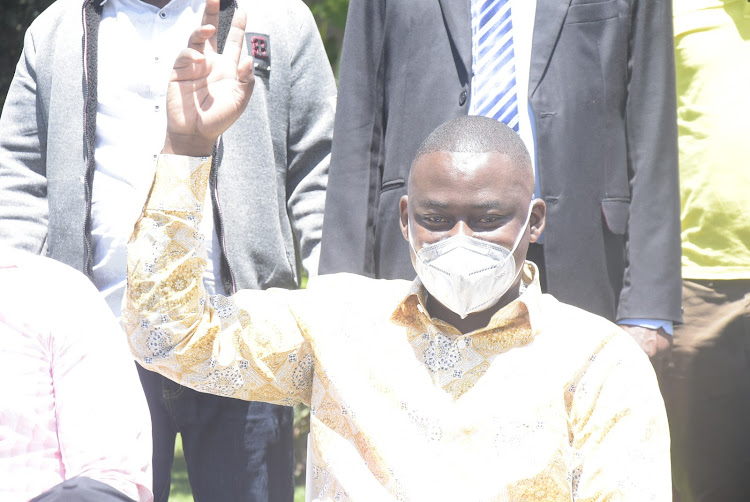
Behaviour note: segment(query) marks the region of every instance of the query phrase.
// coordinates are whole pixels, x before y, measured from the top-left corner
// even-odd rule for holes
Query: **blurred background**
[[[24,33],[36,16],[53,3],[53,0],[0,0],[2,19],[0,23],[2,35],[0,39],[0,108],[4,103],[8,88],[13,76],[15,68],[22,50]],[[349,0],[304,0],[311,10],[316,20],[330,60],[335,73],[337,73],[347,9]]]

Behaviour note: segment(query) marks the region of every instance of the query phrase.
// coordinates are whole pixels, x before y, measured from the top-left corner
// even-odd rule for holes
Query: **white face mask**
[[[463,319],[472,313],[484,310],[494,305],[508,290],[515,281],[520,271],[516,272],[516,265],[513,255],[527,227],[531,213],[532,201],[524,224],[515,241],[513,248],[509,250],[503,246],[462,234],[459,234],[423,247],[416,253],[409,231],[410,243],[416,255],[416,272],[427,291],[446,307],[457,314]]]

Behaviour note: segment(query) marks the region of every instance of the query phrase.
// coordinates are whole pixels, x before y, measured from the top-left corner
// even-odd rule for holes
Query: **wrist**
[[[162,153],[187,156],[192,157],[203,157],[212,156],[216,140],[211,141],[204,138],[193,135],[187,135],[172,133],[168,131],[166,135]]]

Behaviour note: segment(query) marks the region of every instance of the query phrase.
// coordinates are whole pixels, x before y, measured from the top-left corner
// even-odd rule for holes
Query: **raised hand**
[[[207,0],[202,23],[191,35],[186,49],[182,50],[175,62],[167,91],[167,131],[163,153],[172,153],[193,156],[209,156],[218,138],[241,114],[249,101],[254,84],[251,57],[241,55],[245,34],[246,14],[238,9],[234,15],[223,53],[216,53],[216,40],[219,17],[219,0]]]

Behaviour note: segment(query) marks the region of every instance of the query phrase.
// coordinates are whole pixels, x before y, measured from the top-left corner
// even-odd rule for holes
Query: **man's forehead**
[[[430,152],[419,158],[415,164],[410,179],[408,195],[436,203],[447,198],[460,194],[465,198],[475,200],[478,204],[487,205],[491,204],[500,205],[507,199],[514,199],[517,192],[529,187],[533,188],[533,175],[529,176],[525,169],[515,166],[510,156],[499,152]]]
[[[416,162],[414,167],[425,166],[433,166],[437,165],[462,171],[475,169],[479,166],[504,164],[512,162],[510,156],[504,153],[491,151],[487,152],[464,152],[442,151],[435,151],[423,154]]]
[[[415,162],[411,172],[412,177],[425,178],[433,178],[437,176],[460,177],[487,176],[497,176],[506,179],[510,177],[522,179],[534,175],[523,168],[514,165],[511,156],[505,153],[491,151],[487,152],[462,152],[436,151],[424,154]]]
[[[510,157],[506,154],[498,152],[446,152],[449,158],[453,168],[462,171],[471,171],[480,166],[496,166],[500,162],[511,162]]]

